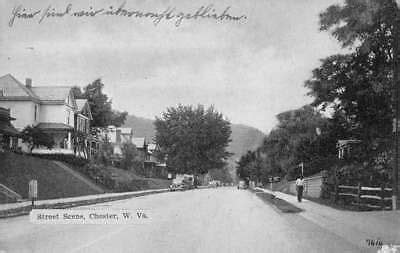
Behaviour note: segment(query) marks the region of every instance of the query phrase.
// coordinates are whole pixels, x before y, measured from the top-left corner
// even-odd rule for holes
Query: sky
[[[0,76],[10,73],[23,83],[26,77],[33,79],[33,86],[48,85],[61,85],[84,86],[100,77],[105,85],[105,91],[112,99],[114,108],[138,116],[153,119],[161,114],[167,107],[179,104],[194,104],[213,105],[232,122],[249,125],[268,133],[277,123],[275,115],[284,111],[298,108],[312,101],[304,87],[304,81],[311,77],[311,70],[320,65],[320,59],[341,51],[339,44],[328,33],[319,31],[318,14],[337,1],[332,0],[219,0],[214,2],[207,0],[138,0],[126,1],[123,9],[160,13],[169,8],[176,12],[193,13],[202,6],[212,6],[216,13],[222,13],[228,6],[230,15],[244,17],[238,21],[207,19],[184,19],[178,27],[173,20],[162,20],[156,26],[151,18],[141,18],[106,15],[97,15],[93,17],[75,17],[70,14],[82,10],[117,9],[125,1],[111,0],[15,0],[0,0]],[[45,18],[39,23],[40,18],[46,9],[64,12],[69,3],[71,7],[67,16]],[[39,12],[31,18],[15,18],[13,24],[9,25],[13,13],[23,14],[23,9],[27,13]]]

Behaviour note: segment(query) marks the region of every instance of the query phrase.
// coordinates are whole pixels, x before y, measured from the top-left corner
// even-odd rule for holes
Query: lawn
[[[71,197],[94,194],[98,193],[92,189],[83,182],[53,163],[52,161],[28,156],[4,152],[6,153],[0,153],[0,183],[8,187],[18,193],[24,198],[28,198],[28,182],[32,179],[36,179],[38,182],[38,199],[47,199]],[[4,199],[0,199],[4,202],[6,201]]]
[[[107,167],[113,175],[113,179],[122,186],[118,191],[133,191],[137,190],[158,189],[163,189],[168,188],[171,183],[170,180],[155,178],[147,178],[137,175],[133,171],[129,171],[113,167]]]

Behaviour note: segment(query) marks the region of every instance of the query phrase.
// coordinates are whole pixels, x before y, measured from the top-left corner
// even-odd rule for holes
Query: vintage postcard
[[[101,0],[0,0],[0,253],[23,252],[194,252],[198,253],[231,252],[400,252],[399,170],[400,164],[400,0]]]

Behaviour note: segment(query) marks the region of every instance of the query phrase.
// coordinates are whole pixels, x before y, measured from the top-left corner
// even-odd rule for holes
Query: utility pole
[[[393,29],[393,83],[394,93],[395,115],[394,137],[395,141],[395,166],[393,169],[392,178],[393,182],[392,189],[392,209],[395,210],[397,209],[398,184],[399,157],[399,126],[398,122],[400,118],[400,103],[399,99],[400,93],[400,82],[399,78],[400,74],[399,48],[400,22],[400,15],[399,10],[400,4],[400,0],[395,0],[396,8],[394,24]]]
[[[301,170],[301,176],[305,177],[304,176],[304,164],[302,161],[299,166],[300,166]]]

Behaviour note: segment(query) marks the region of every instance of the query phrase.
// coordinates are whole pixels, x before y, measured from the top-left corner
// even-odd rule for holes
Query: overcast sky
[[[267,134],[276,124],[275,115],[283,111],[297,108],[311,101],[306,95],[307,90],[303,86],[304,81],[311,76],[311,70],[319,65],[319,59],[340,51],[339,45],[329,35],[318,31],[318,14],[336,0],[219,0],[214,2],[207,0],[139,0],[126,2],[125,9],[161,12],[170,7],[180,11],[192,13],[202,5],[214,4],[215,12],[221,12],[230,5],[229,14],[248,17],[239,22],[219,21],[208,19],[184,20],[178,28],[173,21],[164,21],[155,26],[150,19],[144,19],[110,16],[79,18],[68,16],[61,18],[47,18],[38,24],[39,14],[32,19],[15,19],[12,28],[8,24],[14,7],[21,6],[29,11],[45,10],[49,5],[61,12],[71,2],[73,11],[114,7],[118,7],[123,1],[109,0],[93,1],[0,0],[0,75],[10,73],[22,82],[27,77],[33,78],[33,85],[73,85],[84,86],[100,76],[106,86],[105,92],[113,99],[113,107],[141,117],[153,118],[169,107],[179,103],[213,105],[234,123],[241,123],[256,127]]]

